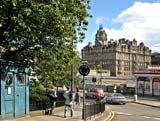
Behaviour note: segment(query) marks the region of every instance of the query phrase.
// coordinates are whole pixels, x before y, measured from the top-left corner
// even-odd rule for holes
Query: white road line
[[[152,118],[156,120],[160,120],[160,118]]]
[[[132,115],[134,114],[132,114],[121,112],[114,112],[117,114],[124,115],[129,115],[127,116]]]
[[[156,120],[160,120],[160,118],[152,117],[146,116],[142,116],[145,118],[146,118],[150,119],[148,118]]]
[[[150,118],[152,117],[144,116],[142,117],[146,118]]]
[[[125,115],[130,116],[134,114],[132,114],[122,112],[118,112],[114,111],[115,113],[121,115]],[[155,117],[143,116],[141,116],[148,119],[152,119],[160,121],[160,118]]]

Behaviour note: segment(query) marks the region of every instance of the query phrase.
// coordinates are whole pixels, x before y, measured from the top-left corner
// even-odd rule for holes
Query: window
[[[8,86],[12,84],[13,80],[13,74],[9,72],[7,75],[5,81],[6,79],[6,85],[8,85]]]
[[[142,89],[143,88],[143,84],[141,83],[138,84],[138,89]]]
[[[24,84],[24,77],[23,73],[18,73],[18,80],[19,84]]]

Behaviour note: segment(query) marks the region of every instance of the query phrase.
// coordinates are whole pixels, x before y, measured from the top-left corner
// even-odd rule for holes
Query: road
[[[132,103],[128,103],[125,105],[120,105],[116,104],[110,105],[109,106],[110,109],[115,112],[115,119],[114,117],[113,121],[160,121],[160,109],[158,108],[148,106]]]

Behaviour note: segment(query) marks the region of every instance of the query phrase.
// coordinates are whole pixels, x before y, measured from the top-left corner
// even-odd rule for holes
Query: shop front
[[[160,77],[156,77],[154,78],[153,79],[153,93],[151,93],[155,96],[160,96]]]
[[[160,96],[160,71],[156,70],[157,71],[153,70],[148,70],[146,71],[141,71],[134,73],[134,74],[136,78],[136,94],[141,95],[158,96]]]

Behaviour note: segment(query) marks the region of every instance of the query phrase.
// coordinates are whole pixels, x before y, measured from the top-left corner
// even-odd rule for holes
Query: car
[[[85,92],[86,96],[86,97],[90,98],[94,98],[94,99],[98,98],[102,98],[101,99],[105,97],[106,95],[103,90],[102,88],[93,88],[89,90],[88,90],[86,94]]]
[[[108,93],[106,98],[106,102],[109,103],[113,104],[114,103],[122,104],[126,104],[127,100],[125,96],[123,94],[119,93]]]

